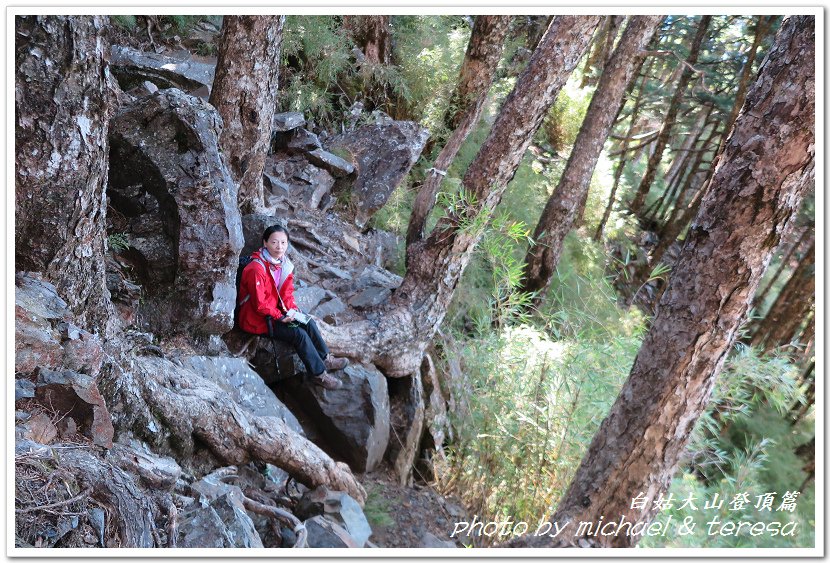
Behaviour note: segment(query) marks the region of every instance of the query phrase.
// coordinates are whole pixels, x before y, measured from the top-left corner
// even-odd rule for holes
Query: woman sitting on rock
[[[263,247],[251,255],[252,260],[243,270],[238,298],[239,308],[239,325],[242,330],[257,335],[265,335],[292,345],[303,363],[308,374],[312,375],[314,383],[328,389],[338,389],[343,383],[325,371],[343,369],[349,363],[346,358],[335,358],[330,355],[314,321],[309,316],[306,324],[298,322],[295,317],[305,320],[294,300],[293,265],[286,255],[289,239],[288,231],[279,224],[267,228],[262,235]]]

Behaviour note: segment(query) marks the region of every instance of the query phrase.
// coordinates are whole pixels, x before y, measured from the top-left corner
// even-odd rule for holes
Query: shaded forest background
[[[509,518],[534,522],[552,517],[633,367],[743,102],[782,24],[780,16],[666,16],[632,69],[620,107],[606,108],[611,125],[585,193],[576,193],[557,224],[567,226],[559,234],[544,225],[548,202],[556,194],[590,107],[627,22],[620,16],[603,16],[576,67],[546,114],[483,229],[429,349],[437,371],[454,374],[446,439],[414,467],[416,480],[461,499],[466,509],[482,519]],[[551,21],[547,16],[514,16],[503,26],[503,46],[480,109],[445,171],[436,163],[460,126],[457,120],[459,72],[474,26],[473,16],[382,16],[380,33],[342,16],[286,16],[282,34],[276,111],[302,111],[311,130],[336,134],[370,119],[375,111],[425,126],[431,133],[422,155],[383,207],[370,217],[362,228],[398,234],[393,272],[407,274],[407,242],[422,236],[412,232],[411,219],[423,186],[441,176],[421,228],[428,232],[472,203],[462,181]],[[732,520],[798,522],[800,533],[794,537],[711,536],[704,547],[789,547],[814,545],[815,420],[814,189],[809,187],[794,219],[781,236],[700,419],[696,423],[668,491],[675,499],[724,497],[748,491],[753,503],[737,511],[724,504],[719,513]],[[218,54],[217,37],[222,18],[203,16],[112,16],[112,38],[145,47],[184,47],[209,61]],[[757,494],[800,491],[796,512],[760,512],[753,506]],[[649,547],[700,547],[700,535],[644,539],[638,545]],[[714,513],[680,508],[677,502],[654,519],[694,517],[701,527]],[[559,248],[551,271],[530,270],[536,249]],[[350,192],[340,191],[331,210],[345,217],[360,215]],[[107,252],[116,253],[129,247],[123,234],[109,232]],[[395,511],[395,507],[376,505],[374,511]]]

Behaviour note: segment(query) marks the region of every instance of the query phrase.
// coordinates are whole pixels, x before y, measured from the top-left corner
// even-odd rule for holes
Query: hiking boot
[[[322,387],[326,389],[333,390],[338,389],[342,387],[342,382],[335,377],[325,372],[320,375],[312,378],[312,381],[317,385]]]
[[[343,357],[337,358],[330,354],[324,359],[324,364],[327,370],[340,370],[344,368],[349,365],[349,360]]]

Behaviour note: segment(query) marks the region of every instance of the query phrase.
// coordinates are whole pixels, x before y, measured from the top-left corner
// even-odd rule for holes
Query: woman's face
[[[287,249],[288,240],[285,232],[273,232],[267,240],[263,242],[269,254],[273,257],[278,259],[283,257]]]

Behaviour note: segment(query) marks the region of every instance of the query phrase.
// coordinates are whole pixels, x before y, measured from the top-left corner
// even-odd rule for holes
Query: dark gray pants
[[[272,321],[273,333],[273,339],[284,342],[293,346],[305,367],[307,373],[313,376],[318,376],[326,370],[324,360],[329,351],[313,319],[305,325],[296,322],[286,323],[278,321]]]

